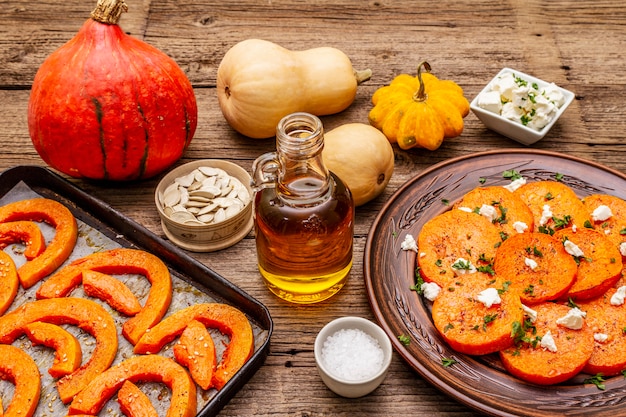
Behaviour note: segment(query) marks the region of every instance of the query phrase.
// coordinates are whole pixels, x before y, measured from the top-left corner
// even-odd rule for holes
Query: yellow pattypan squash
[[[463,119],[469,112],[469,101],[464,97],[462,88],[452,81],[448,80],[440,80],[428,72],[431,68],[427,62],[423,62],[418,68],[416,77],[406,74],[402,74],[396,77],[389,85],[379,88],[372,97],[373,107],[368,117],[371,124],[383,132],[391,143],[397,142],[400,148],[407,149],[418,147],[434,150],[440,146],[444,139],[458,136],[462,133],[464,125]],[[422,66],[428,71],[422,74]]]

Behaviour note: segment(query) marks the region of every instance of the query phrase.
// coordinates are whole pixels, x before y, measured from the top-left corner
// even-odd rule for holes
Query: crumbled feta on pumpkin
[[[586,313],[581,310],[577,307],[573,307],[575,308],[570,309],[566,315],[556,320],[556,323],[570,329],[574,330],[578,330],[582,328],[583,322],[584,317],[586,317]]]

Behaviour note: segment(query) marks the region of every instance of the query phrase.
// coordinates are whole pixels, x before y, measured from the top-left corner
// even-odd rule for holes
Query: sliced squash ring
[[[184,368],[173,360],[159,355],[148,355],[144,356],[134,356],[110,368],[93,379],[85,389],[76,396],[69,406],[68,415],[78,414],[97,415],[106,403],[115,393],[119,391],[125,381],[164,382],[171,390],[170,407],[167,414],[168,417],[194,417],[197,412],[196,386]]]
[[[66,404],[91,381],[109,367],[115,358],[118,346],[117,332],[114,320],[104,308],[94,301],[80,298],[69,297],[60,299],[40,300],[26,303],[0,318],[0,343],[11,344],[24,332],[24,326],[37,321],[42,321],[57,324],[68,324],[75,325],[89,333],[96,339],[96,346],[88,362],[83,365],[74,372],[58,380],[56,384],[61,400]]]
[[[213,376],[212,386],[220,390],[245,363],[253,352],[254,346],[254,339],[251,326],[245,314],[231,306],[219,303],[205,303],[191,306],[178,311],[167,317],[143,335],[135,347],[134,352],[143,354],[159,352],[165,344],[181,334],[192,320],[196,320],[208,327],[214,327],[230,337],[230,342],[225,350]]]
[[[55,235],[44,251],[37,257],[21,266],[18,270],[18,274],[21,285],[25,288],[29,288],[53,272],[65,262],[73,250],[76,243],[78,231],[76,220],[70,210],[62,204],[54,200],[43,198],[35,198],[27,200],[22,200],[0,207],[0,223],[25,220],[45,222],[54,227],[56,231]]]
[[[34,413],[38,405],[40,396],[41,384],[39,370],[34,360],[20,348],[10,345],[0,345],[0,379],[11,381],[15,385],[15,389],[12,399],[7,408],[4,412],[4,416],[10,416],[31,417]],[[1,415],[2,408],[0,408]]]
[[[83,270],[91,270],[107,274],[142,274],[150,281],[151,285],[148,297],[141,311],[133,317],[127,320],[123,326],[123,336],[134,345],[144,333],[148,329],[158,323],[165,314],[171,302],[172,292],[172,280],[167,266],[157,257],[147,252],[141,250],[125,248],[119,248],[106,251],[93,253],[77,260],[66,266],[43,282],[36,295],[40,299],[63,297],[67,295],[77,286],[81,283]]]

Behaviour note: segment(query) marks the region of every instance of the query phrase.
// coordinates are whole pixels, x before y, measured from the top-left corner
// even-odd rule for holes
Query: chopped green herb
[[[555,179],[558,181],[562,181],[563,177],[564,179],[564,174],[560,173],[556,173],[555,175]]]
[[[479,183],[482,184],[484,184],[486,182],[486,178],[482,177],[479,178]]]
[[[407,335],[403,334],[398,336],[398,340],[405,346],[409,346],[410,344],[410,337]]]
[[[582,382],[585,384],[594,384],[597,388],[601,390],[605,390],[606,387],[604,383],[606,381],[601,373],[599,373],[591,377],[587,378]]]
[[[449,367],[454,364],[458,363],[459,362],[454,359],[448,358],[442,358],[442,365],[445,367]]]
[[[447,199],[443,199],[441,200],[442,204],[447,205],[449,205],[449,200]]]
[[[522,177],[517,171],[513,170],[507,170],[502,173],[503,178],[509,179],[513,181],[514,180],[522,178]]]

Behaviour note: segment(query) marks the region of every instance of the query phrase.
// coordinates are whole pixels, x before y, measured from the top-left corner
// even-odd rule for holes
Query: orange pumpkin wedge
[[[27,260],[32,260],[41,254],[46,249],[45,239],[39,227],[35,222],[29,221],[11,221],[13,222],[0,223],[0,249],[3,249],[9,245],[15,243],[22,243],[25,247],[23,254]]]
[[[0,345],[0,379],[9,381],[13,383],[15,388],[11,401],[3,415],[7,417],[30,417],[34,414],[39,402],[41,386],[41,379],[37,365],[33,359],[20,348],[10,345]],[[0,404],[0,414],[2,413],[1,402]]]
[[[11,305],[16,297],[19,285],[19,281],[16,268],[14,262],[10,256],[4,252],[0,250],[0,315],[2,315]]]
[[[181,335],[178,342],[173,347],[174,356],[177,362],[188,368],[193,379],[203,390],[208,390],[211,386],[212,378],[216,368],[217,361],[214,343],[205,325],[196,320],[191,320]]]
[[[196,320],[208,327],[214,327],[230,337],[230,342],[225,350],[213,376],[212,386],[220,390],[230,379],[246,362],[254,350],[254,338],[251,326],[246,316],[239,310],[229,305],[217,303],[205,303],[191,306],[178,311],[167,317],[143,335],[135,346],[135,353],[143,354],[160,352],[164,345],[182,333],[190,322]]]
[[[133,316],[140,312],[142,307],[137,298],[127,286],[121,281],[110,275],[90,270],[86,270],[82,272],[82,284],[86,295],[97,298],[105,302],[114,309],[127,316]]]
[[[56,384],[61,400],[66,404],[91,381],[109,367],[115,358],[118,346],[117,333],[115,323],[111,316],[102,306],[95,302],[87,299],[70,297],[58,299],[40,300],[26,303],[0,318],[0,343],[10,344],[23,334],[25,326],[36,321],[42,321],[57,324],[68,324],[75,325],[94,336],[96,340],[96,346],[89,360],[74,372],[58,380]]]
[[[125,380],[118,392],[118,403],[123,414],[128,417],[158,417],[158,414],[150,400],[144,392],[139,389],[136,385],[128,380]]]
[[[173,360],[159,355],[145,355],[132,357],[106,370],[92,380],[86,388],[76,395],[69,407],[68,415],[78,414],[97,415],[106,403],[122,386],[125,381],[162,382],[170,388],[171,392],[170,406],[166,417],[194,417],[197,412],[196,385],[184,368]]]
[[[80,367],[82,360],[82,350],[79,342],[76,337],[61,327],[55,324],[40,321],[28,324],[24,326],[24,332],[34,345],[39,344],[52,348],[56,351],[53,365],[49,368],[48,373],[54,378],[60,378],[75,371]]]
[[[32,199],[19,201],[0,207],[0,223],[24,220],[46,222],[55,228],[55,235],[44,251],[37,257],[27,262],[18,269],[18,274],[21,285],[28,289],[61,266],[67,259],[73,250],[76,243],[78,231],[76,220],[70,210],[62,204],[54,200],[43,198]]]
[[[143,275],[150,281],[151,287],[146,301],[140,312],[125,322],[123,326],[123,335],[131,344],[136,344],[145,331],[159,322],[166,312],[171,302],[172,292],[172,282],[168,268],[159,258],[147,252],[141,250],[124,248],[120,248],[94,253],[77,260],[64,267],[46,280],[37,291],[37,298],[41,299],[63,297],[70,293],[73,289],[81,283],[83,271],[91,270],[107,274],[126,274],[130,273]]]

